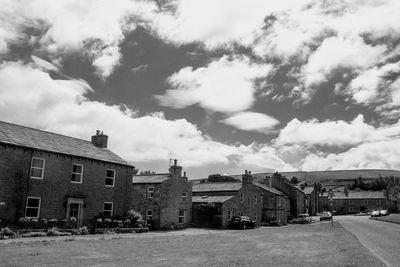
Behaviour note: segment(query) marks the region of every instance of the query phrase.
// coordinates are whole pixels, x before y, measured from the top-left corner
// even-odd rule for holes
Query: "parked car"
[[[380,211],[379,211],[375,210],[377,211],[372,211],[371,216],[372,217],[377,217],[381,216]]]
[[[250,218],[251,217],[245,216],[236,216],[235,218],[234,216],[230,222],[230,228],[235,229],[243,229],[254,228],[255,226],[255,221]]]
[[[320,217],[320,221],[323,221],[328,220],[328,221],[332,220],[332,216],[331,212],[325,211],[324,213],[323,211]]]
[[[310,214],[299,214],[298,221],[299,224],[311,223],[312,220],[310,216],[308,215]]]
[[[380,212],[380,216],[388,216],[390,214],[388,210],[380,210],[379,214]]]

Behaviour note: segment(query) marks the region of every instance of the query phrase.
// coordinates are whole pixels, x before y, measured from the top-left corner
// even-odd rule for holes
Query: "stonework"
[[[175,163],[170,169],[170,173],[144,176],[134,176],[132,182],[130,197],[130,208],[142,214],[143,218],[147,220],[147,224],[154,229],[169,229],[172,227],[186,226],[190,224],[192,212],[192,186],[187,177],[182,175],[182,168]],[[151,218],[150,218],[149,213],[151,213]],[[148,193],[153,191],[155,193]]]

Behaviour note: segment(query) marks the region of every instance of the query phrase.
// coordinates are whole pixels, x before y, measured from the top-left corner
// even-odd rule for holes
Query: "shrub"
[[[78,231],[81,235],[85,235],[89,234],[89,231],[87,226],[83,226],[79,228]]]
[[[15,234],[10,228],[6,227],[4,229],[3,227],[0,231],[0,237],[3,236],[14,237],[15,235]]]
[[[22,237],[42,237],[47,235],[47,233],[43,232],[28,232],[30,233],[26,233],[22,234]]]

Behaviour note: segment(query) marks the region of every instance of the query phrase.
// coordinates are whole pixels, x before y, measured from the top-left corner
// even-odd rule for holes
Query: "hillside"
[[[389,176],[400,177],[400,171],[396,170],[374,169],[361,169],[357,170],[340,170],[318,171],[310,171],[280,172],[280,173],[287,178],[290,179],[295,176],[300,181],[320,181],[324,185],[342,185],[350,183],[356,178],[361,177],[365,181],[371,180],[379,177],[380,176],[384,177]],[[262,179],[267,176],[271,176],[273,175],[272,171],[267,173],[254,173],[252,174],[255,178]],[[234,175],[228,175],[241,180],[241,174],[236,174]]]

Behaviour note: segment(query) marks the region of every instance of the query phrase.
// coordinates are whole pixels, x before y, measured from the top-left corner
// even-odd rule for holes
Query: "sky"
[[[395,0],[279,0],[172,0],[121,0],[117,1],[101,0],[0,0],[0,120],[89,140],[96,130],[101,130],[109,136],[109,148],[141,170],[164,172],[168,170],[169,159],[177,159],[190,178],[202,178],[214,173],[235,174],[248,170],[255,172],[304,170],[362,169],[369,168],[400,169],[400,2]]]

